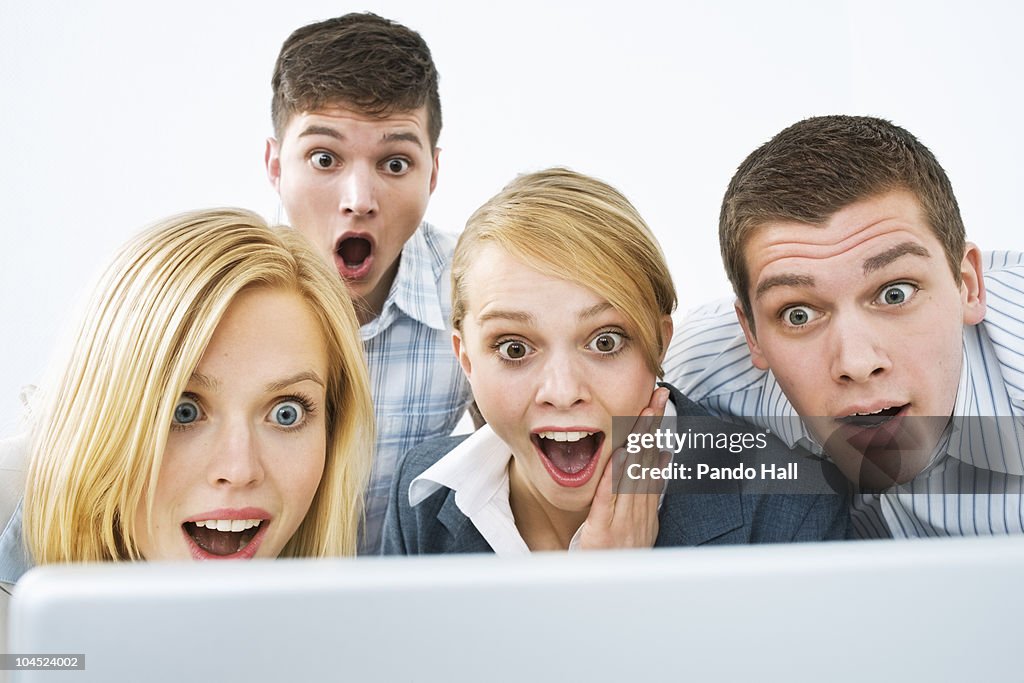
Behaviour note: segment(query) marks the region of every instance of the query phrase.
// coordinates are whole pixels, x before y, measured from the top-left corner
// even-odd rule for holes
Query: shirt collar
[[[508,461],[512,457],[509,447],[488,425],[484,425],[455,448],[414,479],[410,486],[409,495],[410,505],[415,506],[439,489],[445,487],[455,491],[457,506],[466,516],[471,517],[498,494],[504,492],[506,501],[508,497]]]
[[[430,328],[440,331],[447,329],[447,319],[446,310],[451,306],[446,301],[450,287],[447,283],[448,257],[429,235],[436,229],[426,223],[422,223],[405,244],[400,255],[399,267],[386,299],[380,316],[361,327],[361,337],[365,340],[375,336],[385,329],[402,313]]]
[[[991,391],[988,374],[984,366],[985,357],[976,358],[977,367],[972,361],[966,335],[960,378],[952,418],[952,429],[947,430],[948,440],[946,451],[951,457],[977,468],[1017,476],[1024,476],[1024,448],[1018,430],[1017,419],[1007,416],[979,415],[978,405],[985,403],[978,394]]]
[[[516,527],[509,499],[508,463],[512,455],[510,449],[493,431],[489,426],[485,425],[412,481],[409,490],[410,505],[414,506],[439,489],[446,487],[454,491],[454,505],[470,521],[496,554],[503,555],[527,554],[530,550]]]
[[[759,404],[753,414],[764,417],[756,423],[768,429],[791,449],[800,446],[819,456],[823,453],[823,449],[814,438],[807,427],[785,395],[770,369],[763,374],[761,391],[758,398]]]

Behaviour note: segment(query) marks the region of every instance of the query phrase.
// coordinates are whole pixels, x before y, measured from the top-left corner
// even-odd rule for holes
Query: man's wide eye
[[[408,160],[400,157],[397,157],[386,160],[385,167],[388,172],[395,175],[401,175],[408,171],[411,165]]]
[[[322,151],[312,153],[310,159],[311,163],[314,167],[322,169],[328,169],[336,165],[336,159],[332,154]]]
[[[877,303],[887,305],[899,305],[907,302],[915,295],[918,290],[917,286],[907,283],[897,283],[885,286],[877,298]]]
[[[790,306],[783,310],[780,317],[785,325],[792,327],[800,327],[806,325],[817,318],[819,314],[807,306]]]

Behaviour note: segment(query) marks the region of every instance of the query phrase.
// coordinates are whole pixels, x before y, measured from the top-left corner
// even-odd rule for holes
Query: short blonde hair
[[[455,248],[452,270],[452,326],[461,331],[466,309],[465,277],[473,261],[476,250],[491,242],[540,272],[582,285],[604,298],[626,318],[652,372],[661,377],[660,359],[665,346],[661,318],[672,313],[676,304],[676,294],[663,253],[646,223],[628,200],[618,191],[603,181],[563,168],[553,168],[517,177],[471,216]]]
[[[24,530],[29,551],[36,563],[142,559],[136,541],[135,512],[143,502],[151,518],[153,497],[174,409],[227,308],[243,289],[255,287],[282,288],[300,294],[319,323],[326,347],[329,368],[326,393],[327,449],[324,473],[307,515],[281,554],[285,557],[354,555],[373,450],[373,413],[355,311],[341,281],[292,229],[271,229],[258,215],[239,209],[213,209],[174,216],[140,234],[121,249],[95,288],[66,356],[56,364],[51,382],[42,388],[41,410],[36,414],[24,507]]]

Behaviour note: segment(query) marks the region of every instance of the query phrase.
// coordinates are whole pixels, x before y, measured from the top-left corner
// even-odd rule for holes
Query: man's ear
[[[266,139],[265,160],[265,166],[268,178],[271,184],[278,193],[280,193],[280,176],[281,172],[280,163],[280,146],[278,141],[272,137]]]
[[[986,293],[981,263],[981,250],[974,244],[969,241],[966,245],[965,254],[961,262],[961,283],[960,290],[963,313],[963,324],[968,325],[974,325],[980,323],[984,318],[986,311]]]
[[[755,336],[751,322],[747,318],[739,302],[735,302],[734,307],[737,318],[743,330],[748,348],[750,352],[753,365],[760,370],[768,370],[769,366],[759,345]]]
[[[663,363],[664,361],[674,333],[674,324],[671,315],[663,315],[660,322],[661,330],[661,340],[662,346],[659,359],[659,365]]]
[[[432,166],[430,182],[430,193],[432,194],[435,189],[437,181],[439,166],[439,156],[442,149],[436,146],[433,151]]]
[[[471,370],[472,372],[471,362],[462,339],[460,330],[453,330],[452,335],[452,342],[453,350],[467,379],[471,381]]]

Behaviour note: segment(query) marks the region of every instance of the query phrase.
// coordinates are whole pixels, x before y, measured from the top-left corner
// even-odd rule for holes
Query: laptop
[[[639,681],[659,679],[705,681],[945,681],[1022,679],[1019,615],[1024,614],[1024,539],[1006,537],[714,547],[637,551],[536,554],[528,557],[456,556],[264,561],[229,563],[155,563],[52,566],[33,569],[17,586],[11,607],[8,653],[29,655],[84,655],[84,668],[76,670],[18,670],[13,681],[109,682],[130,681]]]

